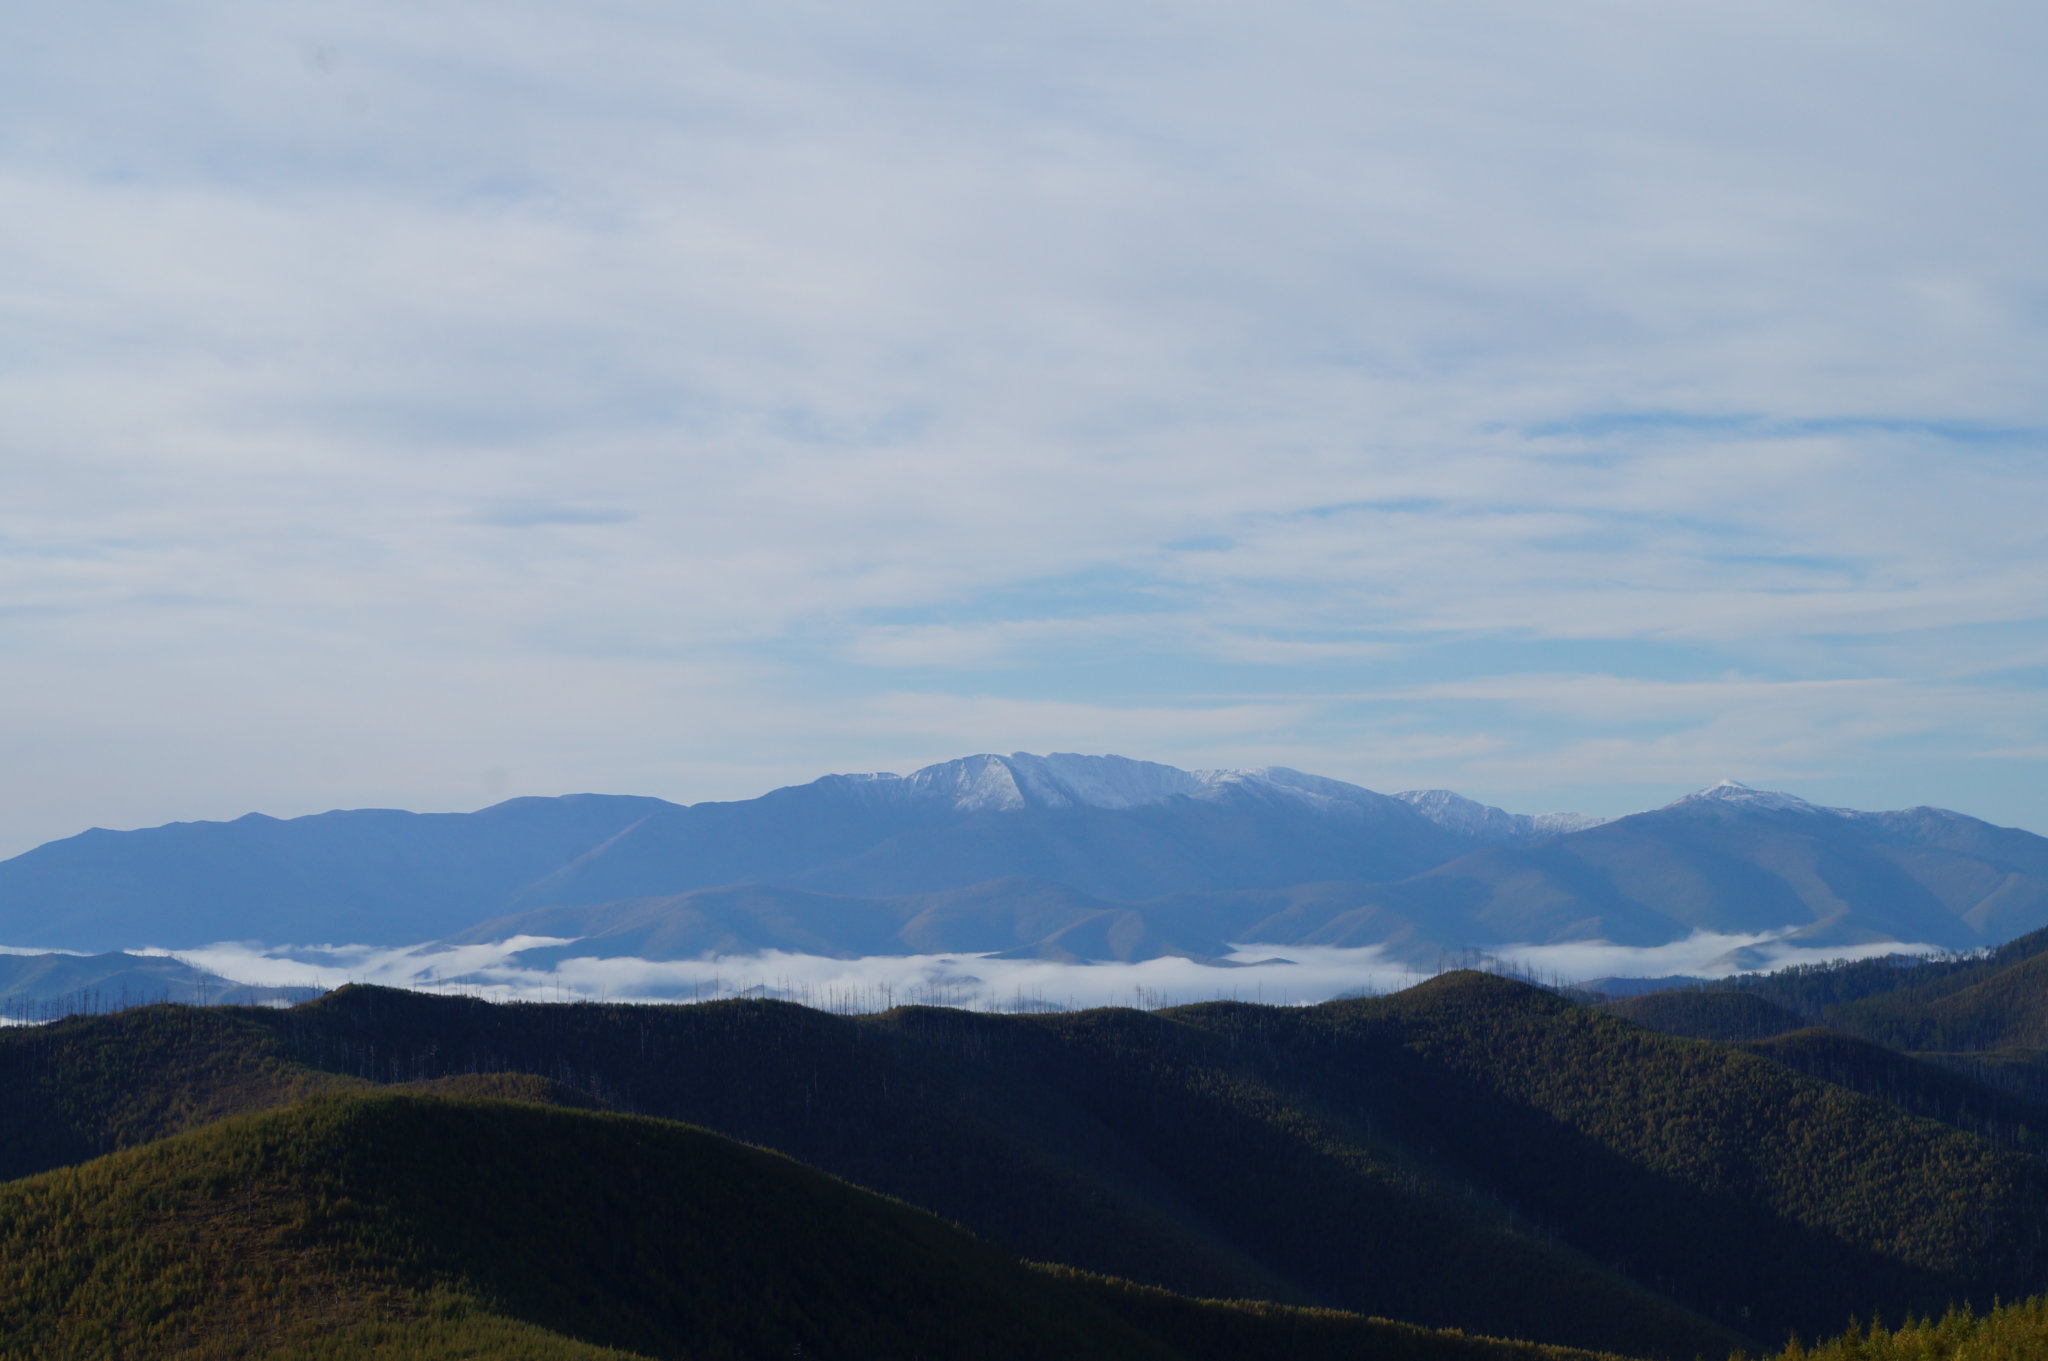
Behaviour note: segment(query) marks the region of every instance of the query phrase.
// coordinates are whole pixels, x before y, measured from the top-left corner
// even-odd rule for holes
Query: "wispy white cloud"
[[[1223,966],[1175,958],[1079,964],[960,955],[873,956],[845,959],[777,951],[680,961],[570,956],[543,970],[527,966],[517,957],[521,950],[574,943],[532,936],[487,946],[388,948],[355,946],[275,947],[229,944],[176,952],[180,958],[235,981],[264,986],[336,986],[352,982],[479,996],[494,1000],[668,1002],[763,994],[835,1010],[872,1011],[913,1003],[1002,1010],[1130,1005],[1148,1007],[1217,1000],[1306,1005],[1345,995],[1395,992],[1433,975],[1378,948],[1240,944]],[[1890,943],[1813,950],[1776,933],[1702,934],[1659,947],[1625,947],[1604,941],[1508,946],[1482,961],[1547,981],[1570,983],[1609,977],[1721,976],[1836,960],[1935,952],[1933,946]],[[1461,959],[1445,959],[1442,968],[1466,966]]]
[[[1926,955],[1940,953],[1933,945],[1889,942],[1819,948],[1805,947],[1788,938],[1789,931],[1746,935],[1702,932],[1660,947],[1627,947],[1601,941],[1512,946],[1497,956],[1539,978],[1585,983],[1605,978],[1660,978],[1674,976],[1723,978],[1746,972],[1768,972],[1796,966],[1901,955]]]
[[[1876,770],[1909,709],[1942,724],[1953,786],[1988,740],[2038,747],[2048,719],[1954,665],[2039,652],[2044,468],[2043,192],[2013,169],[2048,100],[2026,59],[2048,32],[2023,6],[1936,15],[1889,4],[1627,10],[1603,3],[1283,11],[1257,20],[1142,1],[976,14],[921,2],[770,12],[685,5],[392,7],[181,0],[140,15],[88,1],[38,13],[0,60],[0,267],[0,683],[10,698],[0,809],[13,847],[89,824],[369,801],[445,807],[480,801],[489,769],[534,792],[593,787],[730,797],[830,767],[896,766],[974,748],[1101,745],[1173,760],[1228,748],[1356,777],[1524,780],[1561,762],[1614,797],[1625,753],[1727,762],[1761,753],[1774,770]],[[1664,735],[1618,737],[1609,763],[1534,690],[1514,723],[1447,718],[1423,682],[1538,672],[1672,678]],[[1712,679],[1734,668],[1773,682],[1885,682],[1904,692],[1885,727],[1822,726],[1800,757],[1718,731]],[[1374,763],[1396,740],[1468,746],[1495,765]],[[1329,693],[1409,687],[1403,724]],[[1985,800],[2048,819],[2039,795],[1991,780]],[[1742,713],[1809,711],[1788,688]]]
[[[337,986],[351,981],[428,990],[454,990],[498,1000],[676,1001],[765,994],[841,1009],[875,1010],[910,1001],[971,1007],[1146,1005],[1229,999],[1285,1004],[1316,1001],[1351,990],[1389,991],[1416,982],[1421,975],[1375,948],[1337,951],[1247,947],[1234,956],[1244,967],[1226,967],[1176,959],[1086,965],[965,955],[878,956],[844,959],[776,951],[684,961],[570,957],[547,969],[526,968],[516,956],[522,950],[563,942],[527,937],[485,947],[388,949],[356,946],[276,947],[228,944],[177,952],[177,957],[240,982],[272,986]]]

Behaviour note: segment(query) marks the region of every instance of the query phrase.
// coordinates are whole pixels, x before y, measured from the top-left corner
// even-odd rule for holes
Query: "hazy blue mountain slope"
[[[1387,947],[1408,963],[1427,963],[1445,949],[1593,939],[1643,947],[1696,932],[1786,933],[1817,945],[1887,940],[1969,947],[2048,922],[2048,840],[1932,809],[1870,815],[1816,807],[1786,796],[1725,784],[1656,811],[1556,835],[1536,835],[1570,820],[1518,818],[1446,795],[1402,799],[1285,769],[1192,772],[1118,757],[1018,755],[966,757],[905,775],[832,776],[744,801],[691,805],[598,796],[516,800],[468,815],[364,811],[81,834],[0,863],[0,945],[97,950],[235,941],[401,945],[488,929],[607,938],[590,948],[616,955],[634,938],[669,957],[773,948],[823,953],[1013,952],[1055,959],[1219,955],[1229,943]],[[600,908],[588,916],[522,917],[542,909]]]
[[[1895,845],[1888,854],[1901,871],[1919,880],[1944,903],[1970,903],[1961,916],[1985,940],[2006,940],[2048,924],[2048,839],[2018,829],[2001,827],[1941,809],[1923,807],[1906,810],[1860,814],[1857,819],[1882,832]]]
[[[698,805],[649,819],[609,846],[520,893],[521,906],[573,905],[660,895],[708,885],[758,881],[840,895],[891,896],[940,892],[1020,876],[1050,880],[1103,899],[1140,900],[1172,893],[1278,887],[1318,880],[1374,880],[1406,876],[1458,854],[1473,844],[1390,799],[1364,808],[1323,806],[1232,790],[1209,800],[1180,795],[1136,807],[1044,806],[961,810],[950,805],[881,803],[862,787],[821,782],[741,804]]]
[[[575,939],[569,944],[529,948],[517,956],[522,966],[539,968],[573,957],[675,960],[779,950],[835,956],[992,953],[1012,957],[1133,960],[1170,955],[1213,960],[1241,941],[1283,945],[1302,939],[1337,915],[1354,927],[1361,943],[1382,945],[1391,957],[1427,967],[1449,948],[1387,910],[1356,906],[1381,890],[1357,883],[1309,884],[1271,889],[1172,894],[1130,903],[1096,898],[1049,880],[1024,876],[931,893],[869,898],[745,884],[611,903],[535,909],[480,923],[441,942],[444,946],[507,941],[522,935]]]
[[[157,1002],[237,1005],[305,1001],[318,994],[318,989],[300,987],[274,988],[245,986],[169,957],[114,953],[94,955],[47,954],[0,955],[0,1015],[20,1019],[44,1019],[63,1014],[104,1011]]]
[[[1082,924],[1131,911],[1045,880],[1019,878],[931,894],[873,898],[821,894],[760,884],[698,889],[684,894],[583,906],[542,908],[479,924],[445,941],[451,945],[508,940],[521,935],[577,938],[569,945],[529,948],[517,956],[526,967],[545,967],[552,961],[573,957],[676,959],[777,950],[842,957],[928,953],[992,953],[1030,947]],[[1212,955],[1226,949],[1220,938],[1192,937]]]
[[[507,901],[511,909],[590,904],[679,893],[696,888],[752,882],[786,882],[824,864],[848,857],[906,829],[953,821],[963,815],[945,803],[905,800],[841,776],[777,790],[756,799],[668,808],[522,888]]]
[[[1430,821],[1399,800],[1293,771],[1189,772],[1119,757],[968,757],[903,776],[832,776],[744,801],[677,806],[659,800],[594,796],[516,800],[468,815],[362,810],[281,821],[253,814],[233,822],[177,824],[125,833],[94,830],[0,863],[0,945],[86,949],[197,945],[225,939],[286,943],[414,944],[525,910],[673,897],[700,889],[755,883],[836,896],[894,898],[970,889],[993,880],[1042,879],[1083,898],[1126,900],[1327,880],[1398,878],[1455,856],[1477,843]],[[804,913],[696,930],[716,948],[803,948],[850,954],[875,949],[1003,949],[1028,946],[1076,923],[1072,913],[1035,931],[982,930],[972,946],[953,939],[977,916],[1018,921],[1042,912],[1024,892],[1017,901],[935,913],[890,944],[892,908],[840,904],[830,931],[803,925]],[[1147,930],[1185,952],[1214,953],[1220,937],[1184,922],[1151,922]]]
[[[91,830],[0,862],[0,944],[106,951],[153,944],[175,948],[221,940],[410,942],[434,938],[493,914],[516,889],[672,804],[645,798],[578,794],[554,799],[517,799],[471,814],[420,814],[391,810],[340,811],[284,821],[255,814],[224,823],[180,823],[133,831]]]
[[[1020,874],[1052,879],[1101,897],[1137,901],[1173,893],[1280,887],[1322,880],[1375,880],[1403,877],[1455,855],[1469,844],[1397,804],[1383,813],[1335,815],[1298,805],[1247,797],[1214,803],[1184,799],[1126,810],[1026,810],[1012,815],[979,815],[968,824],[897,836],[855,857],[802,876],[802,885],[856,893],[937,891]]]
[[[1891,939],[1966,949],[2048,924],[2048,839],[1931,809],[1897,814],[1859,814],[1820,809],[1780,795],[1723,786],[1660,808],[1526,846],[1490,846],[1374,891],[1361,906],[1305,929],[1302,939],[1322,944],[1363,943],[1380,911],[1411,921],[1427,936],[1473,944],[1602,939],[1630,945],[1662,944],[1697,931],[1753,935],[1793,927],[1802,941],[1824,945]]]
[[[1515,814],[1468,799],[1448,789],[1401,791],[1394,796],[1445,828],[1490,843],[1528,843],[1602,824],[1607,818],[1568,812],[1533,815]]]

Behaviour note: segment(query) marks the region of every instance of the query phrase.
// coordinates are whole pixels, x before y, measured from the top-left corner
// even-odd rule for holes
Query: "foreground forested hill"
[[[1311,1361],[1368,1355],[1390,1361],[1571,1361],[1576,1353],[1448,1335],[1324,1311],[1202,1303],[1070,1271],[1028,1268],[928,1214],[844,1184],[790,1160],[670,1122],[440,1094],[334,1095],[224,1123],[0,1187],[0,1356],[40,1361],[201,1358],[485,1357],[524,1361],[747,1358],[772,1356],[1190,1361],[1279,1354]]]
[[[851,1019],[763,1001],[680,1007],[514,1006],[355,987],[291,1010],[152,1008],[0,1036],[0,1081],[29,1098],[0,1109],[0,1171],[21,1176],[309,1094],[498,1072],[530,1074],[617,1110],[681,1119],[772,1149],[954,1220],[1007,1252],[1199,1295],[1262,1298],[1635,1354],[1687,1357],[1835,1332],[1850,1318],[2039,1290],[2048,1177],[2026,1150],[1731,1045],[1667,1036],[1512,980],[1460,973],[1396,996],[1289,1009],[1234,1005],[1013,1018],[916,1007]]]

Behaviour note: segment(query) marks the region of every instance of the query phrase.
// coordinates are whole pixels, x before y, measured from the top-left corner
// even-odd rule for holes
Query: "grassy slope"
[[[1560,1352],[1423,1332],[1351,1316],[1199,1303],[1065,1271],[1033,1271],[927,1214],[839,1182],[785,1158],[670,1122],[493,1100],[389,1093],[316,1098],[0,1187],[0,1356],[55,1361],[93,1357],[504,1357],[508,1358],[693,1357],[1184,1358],[1189,1361],[1255,1354],[1378,1356],[1395,1361],[1531,1361]]]
[[[1703,1313],[1764,1341],[1837,1329],[1850,1314],[2036,1289],[2045,1202],[2037,1163],[1729,1047],[1662,1036],[1505,980],[1459,974],[1392,998],[1292,1009],[1221,1005],[1150,1014],[1116,1010],[1047,1017],[996,1017],[918,1008],[853,1020],[765,1002],[681,1007],[513,1006],[354,988],[289,1012],[207,1012],[240,1079],[106,1060],[72,1084],[77,1128],[148,1136],[144,1121],[94,1122],[91,1073],[176,1090],[142,1104],[176,1114],[186,1084],[268,1100],[295,1083],[416,1081],[505,1068],[545,1077],[626,1109],[681,1118],[773,1148],[957,1220],[1014,1253],[1212,1295],[1255,1296],[1641,1353],[1712,1352],[1734,1340]],[[87,1023],[33,1035],[0,1034],[0,1066],[57,1072],[71,1053],[122,1046]],[[0,1156],[15,1157],[27,1116],[0,1106]]]

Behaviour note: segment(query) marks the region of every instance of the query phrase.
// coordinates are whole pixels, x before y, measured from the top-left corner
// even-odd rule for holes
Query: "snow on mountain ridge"
[[[1665,807],[1672,808],[1707,805],[1728,805],[1756,809],[1849,817],[1862,816],[1855,810],[1822,806],[1784,792],[1757,789],[1734,780],[1724,779],[1715,784],[1684,796]]]
[[[1580,813],[1515,814],[1481,803],[1446,789],[1400,791],[1392,796],[1409,804],[1425,817],[1447,829],[1484,840],[1500,842],[1539,839],[1595,827],[1611,819]]]
[[[1206,787],[1205,773],[1119,757],[1056,753],[1043,757],[1021,752],[1009,755],[979,754],[923,767],[906,775],[884,772],[827,776],[827,780],[855,785],[871,796],[919,802],[936,801],[961,811],[1014,811],[1029,807],[1073,807],[1126,808],[1160,802],[1180,794],[1196,794]]]
[[[828,780],[854,786],[873,797],[939,801],[961,811],[1013,811],[1025,808],[1089,807],[1123,809],[1161,803],[1178,796],[1217,801],[1243,790],[1289,799],[1325,809],[1341,806],[1373,807],[1388,797],[1362,787],[1281,767],[1189,771],[1167,765],[1116,756],[1055,753],[1043,756],[1019,752],[1008,755],[980,754],[922,767],[906,776],[886,772],[827,776]]]
[[[1213,802],[1247,796],[1289,801],[1327,812],[1385,816],[1389,804],[1399,803],[1445,830],[1493,844],[1535,841],[1598,827],[1616,819],[1572,812],[1514,814],[1444,789],[1411,790],[1385,795],[1354,784],[1278,766],[1192,770],[1112,755],[1010,753],[979,754],[923,767],[905,776],[886,772],[826,776],[823,780],[857,788],[864,797],[936,803],[964,812],[1083,807],[1126,809],[1159,804],[1179,796]],[[1790,794],[1724,780],[1664,805],[1665,810],[1784,812],[1857,819],[1900,816],[1819,805]]]
[[[1524,840],[1579,830],[1608,820],[1576,813],[1510,814],[1444,790],[1387,795],[1350,783],[1279,766],[1191,770],[1111,755],[1015,753],[1009,755],[979,754],[923,767],[907,775],[884,773],[825,777],[858,785],[876,797],[937,801],[959,811],[1013,811],[1029,808],[1087,807],[1125,809],[1162,803],[1179,796],[1211,802],[1248,795],[1303,804],[1321,811],[1385,816],[1398,801],[1446,830],[1488,841]]]

